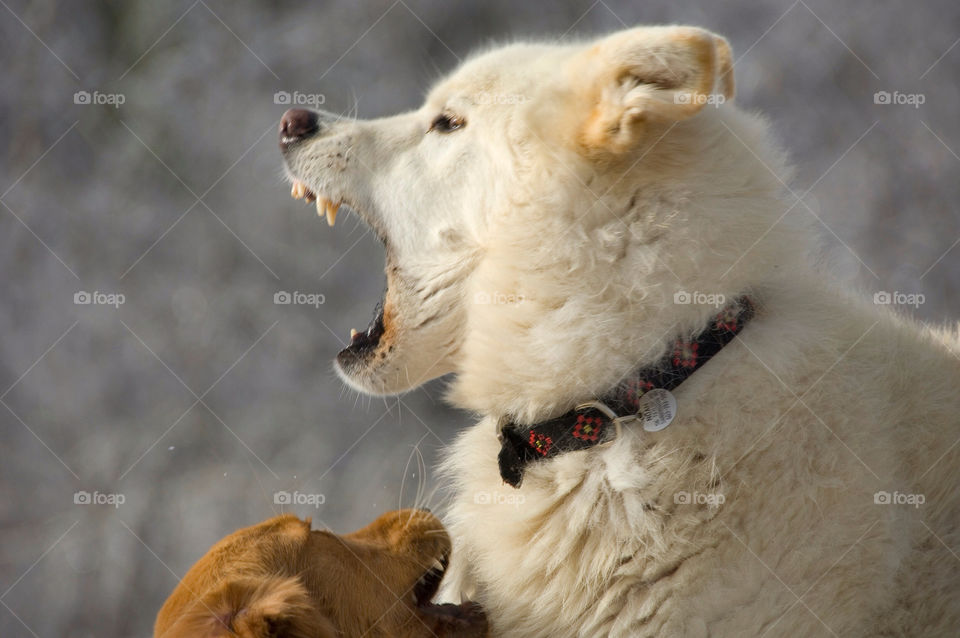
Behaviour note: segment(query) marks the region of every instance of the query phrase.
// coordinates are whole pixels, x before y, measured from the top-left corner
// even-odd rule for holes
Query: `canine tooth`
[[[355,329],[351,329],[350,334],[351,340],[358,334],[359,334],[357,330]]]
[[[301,199],[305,196],[306,192],[306,185],[298,180],[293,183],[291,190],[291,196],[295,199]]]
[[[334,226],[338,210],[339,210],[340,203],[334,203],[329,200],[325,200],[325,209],[327,221],[329,226]]]

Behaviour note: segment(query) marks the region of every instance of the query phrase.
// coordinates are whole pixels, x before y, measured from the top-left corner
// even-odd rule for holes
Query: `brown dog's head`
[[[217,637],[258,638],[344,638],[365,636],[402,638],[458,636],[481,638],[487,635],[487,621],[476,603],[437,605],[430,602],[439,587],[451,552],[451,540],[438,519],[424,510],[406,510],[386,513],[361,530],[340,536],[327,531],[310,530],[310,522],[286,514],[234,533],[214,545],[189,571],[160,610],[154,629],[154,638]]]

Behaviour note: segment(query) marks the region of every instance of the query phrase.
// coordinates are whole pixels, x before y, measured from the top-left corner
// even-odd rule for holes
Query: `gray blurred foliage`
[[[735,48],[739,103],[765,113],[798,165],[794,186],[821,217],[827,263],[869,293],[880,290],[924,293],[927,302],[910,313],[933,322],[958,317],[960,214],[958,89],[960,4],[947,0],[910,3],[746,0],[724,2],[624,1],[550,2],[405,0],[394,2],[123,2],[7,0],[0,12],[1,259],[3,264],[0,353],[0,447],[0,636],[148,636],[156,610],[191,563],[222,535],[280,511],[271,495],[281,489],[325,494],[323,506],[293,508],[318,524],[349,531],[385,509],[413,505],[418,487],[430,495],[437,483],[430,471],[441,446],[472,418],[444,406],[440,381],[397,400],[369,399],[343,389],[329,363],[353,327],[363,328],[383,287],[381,247],[350,215],[331,230],[311,209],[287,197],[275,143],[275,124],[285,107],[273,103],[275,91],[322,93],[326,109],[376,117],[416,106],[429,83],[478,46],[522,36],[583,36],[641,23],[693,23],[727,35]],[[118,308],[73,304],[76,291],[122,292],[127,301]],[[323,293],[320,309],[273,304],[277,290]],[[874,104],[879,90],[925,94],[921,108]],[[73,504],[77,490],[124,494],[121,507]],[[124,94],[123,106],[74,104],[79,90]],[[429,470],[418,470],[418,451]],[[811,214],[800,205],[790,215]]]

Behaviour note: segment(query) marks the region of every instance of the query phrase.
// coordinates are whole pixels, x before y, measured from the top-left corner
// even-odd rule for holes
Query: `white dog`
[[[596,41],[576,44],[513,44],[474,57],[432,89],[422,108],[393,117],[363,122],[294,108],[281,121],[281,145],[295,195],[314,199],[332,224],[341,201],[355,211],[386,244],[387,292],[375,319],[337,358],[337,371],[350,386],[375,395],[401,392],[451,372],[450,400],[483,417],[456,441],[443,463],[457,495],[448,517],[456,547],[449,581],[488,609],[497,636],[956,636],[960,630],[960,391],[960,344],[956,332],[923,327],[839,288],[813,264],[813,234],[783,181],[788,171],[762,120],[733,106],[732,56],[726,40],[696,27],[652,27],[627,30]]]

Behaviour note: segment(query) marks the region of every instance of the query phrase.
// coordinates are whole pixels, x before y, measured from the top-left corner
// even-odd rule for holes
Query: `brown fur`
[[[365,528],[344,536],[310,529],[310,523],[288,514],[237,531],[218,542],[190,569],[159,612],[154,629],[154,638],[218,637],[253,638],[321,638],[376,637],[407,638],[456,636],[484,637],[487,628],[479,608],[469,603],[457,608],[444,608],[438,613],[417,606],[413,592],[418,579],[439,559],[450,554],[450,539],[438,519],[421,509],[386,513]]]

